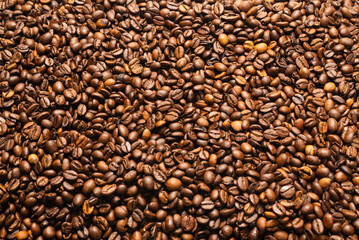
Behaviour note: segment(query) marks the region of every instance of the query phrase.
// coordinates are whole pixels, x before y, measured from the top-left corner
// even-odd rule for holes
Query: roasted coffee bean
[[[241,191],[246,192],[249,186],[248,184],[249,184],[247,179],[246,178],[242,176],[243,177],[239,177],[238,180],[238,187]]]
[[[73,181],[77,179],[78,175],[78,173],[76,171],[72,170],[67,170],[63,173],[63,177],[67,180]]]
[[[92,214],[92,213],[94,210],[94,206],[91,206],[89,201],[87,200],[85,200],[82,207],[82,212],[83,210],[84,214],[88,215]]]
[[[102,187],[101,192],[102,195],[107,196],[112,194],[116,191],[116,187],[117,188],[115,184],[111,184],[113,185],[106,185]]]
[[[324,226],[322,220],[318,218],[317,218],[313,220],[312,224],[313,228],[313,231],[317,234],[323,234],[324,232]]]
[[[183,230],[183,231],[188,232],[193,231],[196,226],[196,219],[192,216],[188,215],[184,215],[186,216],[182,217],[181,226]]]
[[[180,180],[176,178],[171,178],[166,181],[166,187],[169,188],[167,189],[171,191],[178,190],[181,186],[182,184]]]
[[[201,208],[205,210],[212,210],[215,206],[213,202],[214,201],[212,201],[209,199],[202,201],[201,204]]]
[[[285,215],[286,211],[286,210],[282,204],[278,203],[274,204],[272,207],[273,211],[277,216],[282,217]]]
[[[43,237],[46,239],[53,239],[55,236],[55,228],[51,226],[47,226],[42,232]]]

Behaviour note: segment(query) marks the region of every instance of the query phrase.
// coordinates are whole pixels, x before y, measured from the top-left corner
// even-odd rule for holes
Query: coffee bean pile
[[[350,0],[292,0],[286,1],[264,0],[160,0],[156,1],[134,0],[1,0],[0,8],[0,239],[129,240],[209,239],[280,240],[357,240],[359,236],[359,122],[359,2]]]

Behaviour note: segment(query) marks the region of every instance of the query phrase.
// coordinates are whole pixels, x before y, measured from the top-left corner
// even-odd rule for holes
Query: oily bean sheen
[[[165,0],[155,1],[109,0],[88,1],[80,0],[1,0],[0,8],[0,239],[119,240],[181,239],[188,240],[258,240],[357,240],[359,234],[359,1],[349,0],[332,1],[260,0]]]

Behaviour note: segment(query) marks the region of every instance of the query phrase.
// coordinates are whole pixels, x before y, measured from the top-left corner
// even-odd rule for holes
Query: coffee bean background
[[[52,239],[165,240],[169,239],[320,240],[357,240],[359,231],[359,138],[358,131],[359,97],[359,2],[352,0],[275,1],[271,0],[158,0],[154,1],[136,0],[2,0],[0,7],[0,239]]]

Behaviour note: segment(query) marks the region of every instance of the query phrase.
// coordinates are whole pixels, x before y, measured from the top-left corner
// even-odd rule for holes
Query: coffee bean
[[[241,191],[246,192],[248,188],[249,184],[247,179],[246,178],[242,176],[243,177],[239,177],[238,180],[238,187]]]
[[[285,215],[286,211],[286,210],[282,204],[278,203],[274,204],[272,207],[273,211],[277,216],[282,217]]]
[[[92,214],[92,213],[94,210],[94,206],[91,206],[89,201],[87,200],[85,200],[82,207],[82,212],[83,210],[84,214],[88,215]]]
[[[143,178],[143,184],[146,190],[152,190],[154,187],[154,181],[152,177],[151,176],[147,176]]]
[[[47,152],[51,154],[58,151],[58,147],[56,141],[52,140],[51,141],[47,141],[45,144],[45,148]]]
[[[258,43],[260,44],[256,44],[254,47],[255,51],[256,49],[259,54],[263,53],[267,51],[267,44],[265,43]]]
[[[167,178],[166,176],[161,170],[157,169],[155,171],[154,169],[153,175],[156,180],[163,183],[166,182],[166,178]]]
[[[20,184],[20,180],[18,179],[11,179],[8,183],[8,188],[7,186],[8,191],[15,191],[19,188]]]
[[[181,186],[182,184],[180,180],[176,178],[172,178],[174,177],[171,178],[166,181],[166,186],[168,190],[173,191],[178,190]]]
[[[37,186],[40,187],[45,187],[49,182],[48,178],[44,176],[40,176],[42,177],[39,177],[36,181]]]
[[[211,210],[215,207],[214,203],[210,200],[208,199],[203,201],[202,200],[201,207],[202,209],[207,210]]]
[[[321,219],[317,218],[318,219],[314,219],[312,224],[313,226],[313,231],[317,234],[323,234],[324,232],[324,227],[323,223]]]
[[[289,198],[293,197],[295,193],[295,189],[293,185],[286,185],[282,187],[281,186],[280,192],[283,197],[288,199]]]
[[[91,239],[100,239],[102,235],[102,234],[101,230],[97,227],[93,225],[91,227],[90,225],[88,232],[89,230],[89,235]]]
[[[39,160],[38,156],[35,154],[30,154],[28,157],[28,159],[29,163],[34,164],[38,162]]]
[[[29,235],[27,231],[18,231],[20,232],[16,233],[15,237],[17,238],[15,239],[22,240],[28,239],[28,235]]]
[[[109,226],[108,225],[108,221],[106,220],[107,219],[101,216],[98,216],[96,219],[95,224],[96,222],[96,225],[100,230],[105,231],[107,230]]]
[[[63,173],[63,177],[67,180],[73,181],[77,179],[78,175],[78,173],[73,170],[67,170]]]
[[[275,239],[289,239],[288,236],[289,234],[287,232],[279,230],[280,231],[276,231],[273,235],[274,238],[275,236]]]
[[[51,226],[47,226],[42,232],[44,238],[47,239],[53,239],[55,236],[55,228]]]
[[[224,46],[228,44],[228,37],[227,35],[222,33],[222,34],[219,35],[218,38],[219,43]]]
[[[293,229],[298,230],[302,229],[304,225],[304,220],[299,218],[295,218],[292,222]]]
[[[112,232],[108,239],[111,240],[120,240],[121,239],[121,235],[117,232],[113,232],[113,234]]]
[[[70,100],[72,100],[76,99],[77,95],[77,94],[76,90],[72,88],[67,88],[69,89],[65,89],[63,93],[65,97],[66,98]]]
[[[182,217],[181,226],[183,230],[183,231],[188,232],[192,231],[196,226],[196,221],[194,217],[189,215],[184,215],[186,216]]]
[[[107,196],[112,194],[116,191],[116,187],[117,188],[115,184],[111,184],[113,185],[106,185],[102,187],[101,192],[102,195]]]
[[[89,230],[87,228],[83,228],[79,230],[77,230],[77,235],[82,239],[86,239],[89,235]]]
[[[323,223],[325,228],[330,229],[331,229],[334,223],[334,219],[332,215],[333,214],[327,213],[323,216]]]

